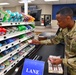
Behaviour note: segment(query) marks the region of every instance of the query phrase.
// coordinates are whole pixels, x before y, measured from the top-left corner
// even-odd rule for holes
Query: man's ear
[[[69,16],[67,16],[67,20],[71,19],[71,17]]]

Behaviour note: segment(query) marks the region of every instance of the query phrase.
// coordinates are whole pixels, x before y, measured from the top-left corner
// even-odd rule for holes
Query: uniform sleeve
[[[76,36],[73,36],[71,41],[70,50],[72,50],[72,52],[76,54]]]
[[[68,58],[70,59],[65,58],[62,60],[63,64],[68,67],[73,69],[76,70],[76,58],[75,57],[73,58]]]
[[[50,45],[61,43],[59,42],[63,41],[63,35],[61,30],[59,33],[59,34],[54,37],[54,38],[41,41],[40,42],[41,44],[45,44]]]
[[[67,61],[70,66],[74,68],[75,68],[76,71],[76,34],[75,32],[72,38],[70,44],[70,49],[72,54],[73,52],[73,56],[75,56],[69,59],[67,60],[69,61]]]
[[[69,66],[68,63],[68,59],[66,58],[64,58],[63,57],[62,62],[65,66]]]
[[[76,33],[74,33],[74,36],[73,34],[72,38],[70,42],[70,46],[71,54],[73,53],[73,57],[69,58],[64,58],[63,60],[63,64],[69,67],[70,68],[72,68],[76,70]]]

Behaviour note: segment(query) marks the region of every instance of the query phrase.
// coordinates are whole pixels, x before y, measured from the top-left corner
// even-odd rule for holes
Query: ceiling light
[[[19,1],[19,3],[26,3],[24,2],[26,1],[23,0]],[[28,3],[30,3],[35,0],[28,0]]]
[[[19,3],[26,3],[23,1],[19,1]],[[29,4],[31,1],[28,1]]]
[[[0,5],[9,5],[9,3],[0,3]]]
[[[50,1],[60,1],[58,0],[43,0],[47,2]]]

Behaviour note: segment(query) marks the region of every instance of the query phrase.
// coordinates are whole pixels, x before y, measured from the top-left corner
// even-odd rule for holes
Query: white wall
[[[16,10],[17,12],[21,12],[21,6],[16,6]]]
[[[46,5],[38,5],[37,4],[38,8],[42,9],[42,14],[52,14],[52,5],[48,4],[49,5],[44,4]]]
[[[4,11],[9,10],[11,10],[13,12],[21,12],[21,6],[17,6],[15,7],[4,7],[3,9]]]
[[[0,6],[0,10],[3,10],[3,8],[4,7]]]

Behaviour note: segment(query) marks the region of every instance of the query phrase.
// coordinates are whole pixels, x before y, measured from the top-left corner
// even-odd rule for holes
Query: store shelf
[[[28,53],[33,49],[35,48],[35,45],[26,52]]]
[[[0,75],[4,75],[18,63],[19,63],[19,61],[23,59],[31,50],[35,48],[35,45],[29,45],[29,43],[25,40],[32,39],[33,36],[34,38],[34,29],[35,28],[31,27],[31,29],[22,31],[14,31],[13,32],[12,27],[14,28],[15,26],[15,28],[20,25],[24,25],[22,26],[26,25],[30,26],[28,25],[32,26],[29,24],[31,24],[35,25],[35,22],[0,22],[0,26],[3,27],[5,27],[7,29],[8,27],[8,33],[7,31],[5,35],[1,35],[0,37],[0,41],[3,42],[4,42],[8,39],[20,36],[21,35],[25,34],[25,37],[20,39],[18,39],[8,44],[2,45],[4,46],[1,45],[0,49],[0,53],[4,51],[12,48],[14,49],[12,52],[10,50],[9,53],[8,53],[2,57],[0,59],[0,65],[1,65],[7,61],[10,59],[8,58],[11,58],[18,54],[19,55],[17,60],[16,58],[11,64],[10,62],[10,65],[5,67],[5,69],[1,70],[0,71]],[[21,46],[20,45],[17,49],[12,47],[14,47],[14,46],[18,45],[19,43]],[[21,52],[25,54],[20,55],[19,53],[21,53]],[[9,28],[11,32],[9,34]],[[24,42],[24,41],[26,41],[25,45]],[[22,44],[22,43],[23,41],[23,45],[20,44]]]
[[[4,56],[5,57],[0,58],[0,64],[6,60],[14,55],[20,51],[27,46],[28,46],[28,43],[24,44],[23,46],[21,46],[13,51]]]
[[[4,70],[0,72],[0,75],[4,75],[12,68],[21,60],[26,56],[29,52],[30,51],[36,47],[34,46],[31,48],[21,56],[10,65],[4,69]]]
[[[34,24],[36,23],[33,22],[0,22],[0,26],[12,26],[23,25]]]
[[[31,35],[27,36],[28,39],[36,35],[32,33]]]
[[[1,47],[0,48],[0,53],[5,50],[10,48],[26,40],[34,36],[34,34],[29,35],[31,36],[27,36],[21,39],[19,39],[13,42],[8,44]]]
[[[0,75],[4,75],[12,68],[22,59],[25,57],[23,56],[25,56],[29,53],[25,52],[25,54],[24,54],[16,60],[10,65],[1,72],[0,71]]]
[[[8,34],[1,36],[0,37],[0,41],[8,39],[14,37],[27,33],[33,31],[33,29],[31,29],[29,30],[21,31]]]

